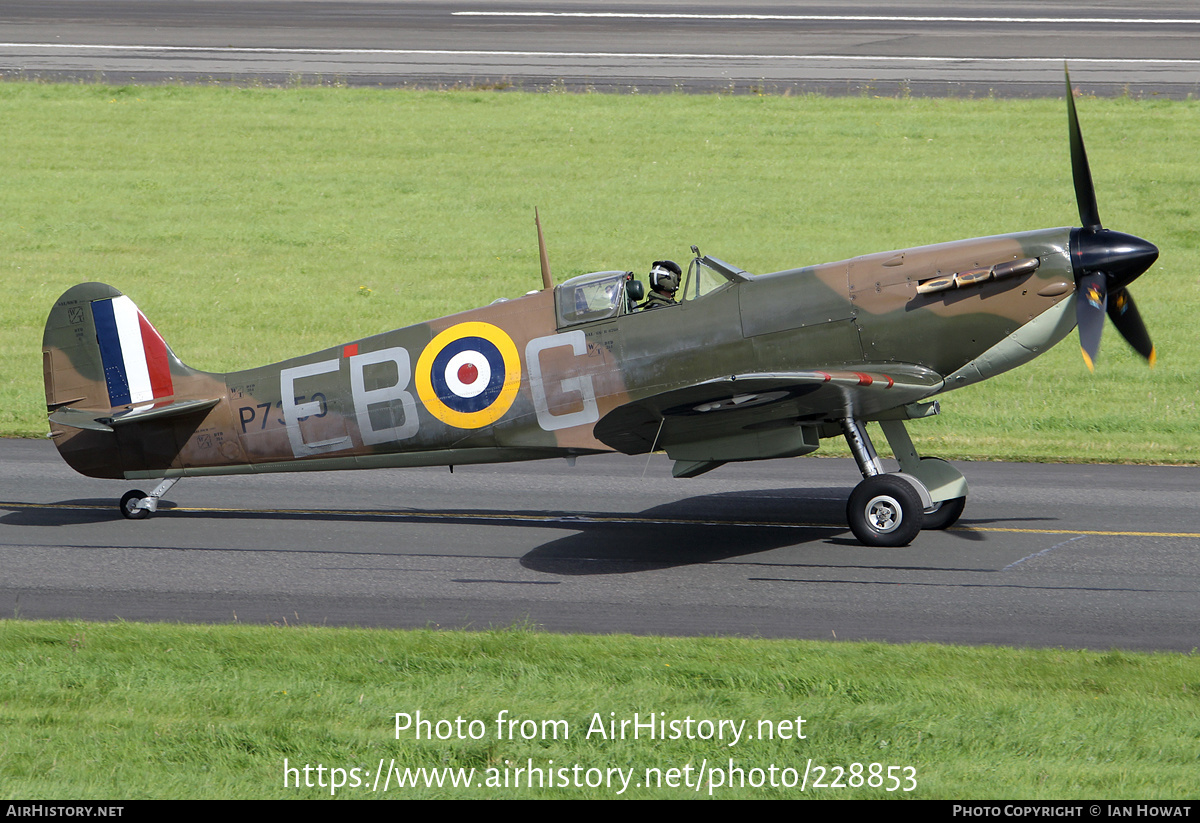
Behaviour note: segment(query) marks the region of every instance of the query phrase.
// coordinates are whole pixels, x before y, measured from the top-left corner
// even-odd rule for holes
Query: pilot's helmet
[[[653,263],[649,276],[651,287],[657,290],[674,294],[679,287],[682,271],[678,264],[670,260],[661,260]]]

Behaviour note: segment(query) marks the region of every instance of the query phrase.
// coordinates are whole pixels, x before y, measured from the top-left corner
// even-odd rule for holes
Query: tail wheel
[[[859,541],[868,546],[893,547],[908,545],[921,530],[924,517],[922,504],[916,491],[907,481],[891,475],[884,474],[867,478],[856,487],[850,497],[847,510],[847,518],[852,532]]]
[[[149,517],[150,513],[148,509],[138,507],[137,504],[147,496],[145,492],[140,490],[131,490],[122,497],[120,504],[120,509],[123,516],[127,519],[136,520],[145,519]]]

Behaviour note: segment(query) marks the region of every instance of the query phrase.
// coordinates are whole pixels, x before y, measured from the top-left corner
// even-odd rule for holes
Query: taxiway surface
[[[333,82],[366,85],[453,85],[530,88],[558,87],[624,91],[719,90],[848,94],[1061,95],[1063,60],[1071,62],[1076,83],[1088,93],[1186,96],[1200,93],[1200,10],[1186,0],[1149,0],[1143,3],[1082,3],[1064,0],[1015,5],[994,0],[958,0],[950,4],[900,0],[831,4],[827,2],[762,2],[731,4],[714,0],[643,0],[615,5],[591,2],[396,0],[128,0],[116,4],[89,0],[8,0],[0,6],[0,76],[102,80],[112,83],[178,81],[229,82]]]
[[[800,459],[728,466],[695,480],[672,480],[667,459],[607,456],[500,466],[198,479],[181,481],[168,496],[174,506],[143,522],[122,520],[115,503],[130,483],[84,479],[65,467],[48,441],[0,441],[0,613],[7,617],[301,623],[405,627],[485,627],[527,622],[551,631],[858,639],[1190,651],[1200,643],[1200,531],[1195,525],[1200,468],[976,463],[960,465],[972,487],[970,501],[958,528],[923,534],[907,549],[871,549],[858,545],[845,527],[844,504],[859,475],[848,459]]]

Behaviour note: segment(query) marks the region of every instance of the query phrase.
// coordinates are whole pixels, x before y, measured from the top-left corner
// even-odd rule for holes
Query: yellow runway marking
[[[1046,535],[1067,534],[1090,536],[1120,536],[1200,538],[1200,533],[1194,532],[1155,532],[1100,530],[1052,529],[1029,529],[998,527],[953,527],[948,531],[968,531],[1020,533]]]

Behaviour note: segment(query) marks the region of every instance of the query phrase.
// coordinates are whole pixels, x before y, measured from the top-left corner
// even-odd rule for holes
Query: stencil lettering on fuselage
[[[569,347],[575,356],[584,356],[587,351],[586,336],[582,330],[574,330],[566,333],[533,339],[527,344],[525,353],[532,399],[540,427],[548,432],[597,422],[599,415],[592,378],[589,374],[569,377],[559,381],[558,390],[565,395],[576,394],[582,403],[583,409],[556,415],[550,408],[540,360],[541,353],[554,348]]]
[[[419,429],[416,400],[408,389],[411,378],[411,359],[407,350],[401,347],[393,347],[377,351],[348,356],[353,411],[364,445],[371,445],[408,439],[416,435]],[[297,394],[296,381],[341,371],[341,358],[280,370],[281,409],[285,426],[294,457],[306,457],[351,448],[353,444],[349,435],[320,441],[307,442],[300,424],[310,417],[325,417],[324,393],[316,393],[306,402],[304,394]],[[391,384],[367,388],[368,382],[379,383],[379,371],[371,367],[388,368],[389,363],[395,366],[395,380]],[[243,413],[243,431],[246,426],[246,417]],[[374,406],[376,414],[374,421],[371,413]],[[377,425],[381,420],[389,425]]]
[[[371,445],[408,439],[417,434],[419,427],[415,397],[407,390],[411,375],[411,360],[408,351],[400,346],[368,353],[352,355],[349,359],[352,397],[360,433],[364,444]],[[396,382],[392,385],[370,389],[365,388],[365,371],[368,366],[381,365],[394,362],[397,372]],[[370,405],[387,403],[387,407],[378,410],[388,415],[393,425],[375,428],[371,418]],[[402,421],[395,426],[395,401],[399,401]]]
[[[515,344],[503,331],[486,323],[464,323],[440,333],[423,351],[417,362],[416,388],[423,404],[436,418],[456,428],[480,428],[499,420],[512,406],[520,386],[521,362]],[[413,376],[410,352],[401,346],[349,356],[351,411],[365,446],[405,440],[417,436],[420,426],[416,399],[409,389]],[[574,357],[586,356],[587,342],[582,330],[531,339],[526,347],[530,388],[539,426],[546,432],[597,422],[599,416],[592,376],[583,374],[560,378],[551,388],[555,394],[575,400],[576,410],[557,414],[551,408],[541,362],[542,352],[568,347]],[[327,415],[326,392],[296,393],[307,388],[297,382],[340,372],[342,359],[337,358],[280,370],[280,387],[282,419],[295,458],[308,457],[351,448],[353,444],[349,435],[307,442],[300,423]],[[255,407],[242,407],[242,432],[258,417]],[[380,379],[381,372],[390,375],[394,363],[395,381]],[[266,430],[269,405],[258,428]]]
[[[281,405],[287,434],[295,457],[308,457],[348,448],[352,445],[349,435],[309,443],[305,442],[300,426],[300,420],[323,413],[322,403],[315,401],[298,402],[295,386],[297,380],[340,371],[340,358],[280,370]]]

